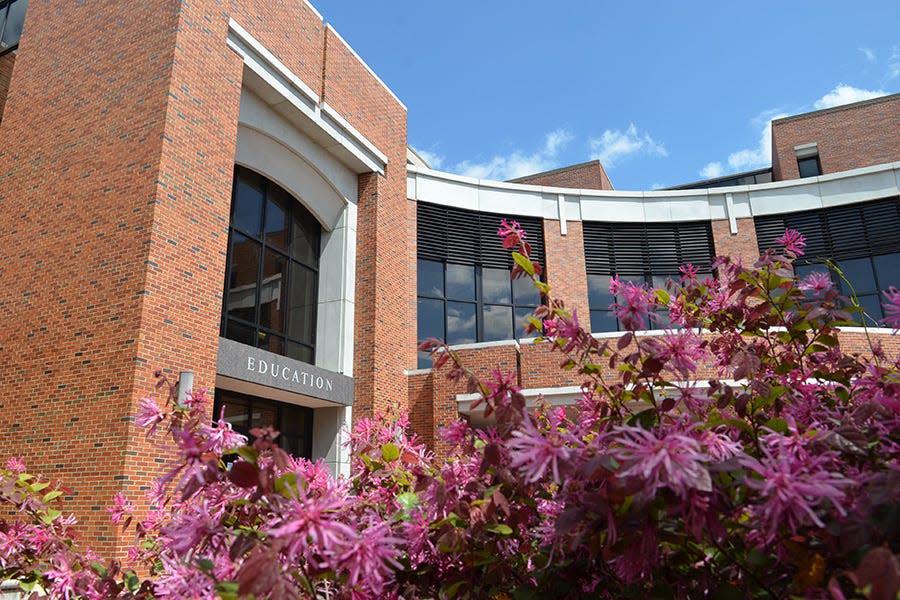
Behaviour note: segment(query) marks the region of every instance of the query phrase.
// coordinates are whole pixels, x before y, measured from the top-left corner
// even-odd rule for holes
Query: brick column
[[[728,220],[713,220],[711,224],[715,255],[720,256],[729,256],[735,259],[740,258],[745,265],[752,265],[759,257],[759,250],[755,230],[754,221],[752,217],[736,219],[737,233],[731,234]]]
[[[567,235],[561,235],[560,221],[544,219],[544,237],[546,257],[546,279],[551,287],[551,297],[564,301],[569,310],[576,309],[581,323],[589,328],[590,320],[586,266],[584,252],[583,230],[581,221],[567,221]]]

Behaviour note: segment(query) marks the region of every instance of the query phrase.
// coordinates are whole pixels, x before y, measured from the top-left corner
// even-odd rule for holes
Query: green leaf
[[[29,486],[31,491],[37,493],[50,486],[49,482],[37,482]]]
[[[106,576],[108,570],[99,562],[93,561],[90,566],[101,578]]]
[[[43,500],[44,503],[48,503],[57,498],[61,496],[63,492],[59,490],[54,490],[44,495]]]
[[[135,593],[140,587],[140,578],[132,571],[130,571],[125,574],[123,579],[126,587],[130,592]]]
[[[211,572],[214,566],[214,562],[207,558],[200,558],[197,562],[201,570],[208,573]]]
[[[648,430],[652,428],[656,420],[656,409],[650,408],[633,415],[628,421],[628,425],[633,426],[639,425],[642,428]]]
[[[274,487],[276,492],[285,496],[293,496],[298,489],[297,484],[297,476],[295,472],[287,472],[276,479]]]
[[[533,277],[535,273],[534,265],[529,259],[517,252],[512,252],[512,257],[516,264],[520,266],[528,275]]]
[[[62,511],[52,508],[48,508],[47,513],[41,516],[41,520],[46,524],[50,524],[62,515]]]
[[[255,465],[259,454],[257,450],[250,446],[243,446],[237,449],[237,453],[246,461]]]
[[[238,592],[239,586],[237,582],[229,581],[225,581],[216,583],[216,590],[219,597],[223,600],[238,600],[239,597]]]
[[[457,594],[462,586],[469,582],[466,580],[461,580],[449,585],[443,586],[441,596],[448,598],[455,598]]]
[[[653,291],[661,304],[668,305],[670,302],[670,294],[666,290],[662,289],[657,289]]]
[[[382,446],[381,452],[383,460],[387,462],[391,462],[397,460],[400,456],[400,448],[395,444],[391,443],[387,443]]]
[[[787,421],[783,418],[779,417],[774,418],[770,419],[764,425],[777,433],[786,434],[788,430],[788,425]]]
[[[400,494],[396,497],[396,501],[404,511],[409,511],[419,505],[420,499],[415,493],[409,492],[405,492]]]
[[[485,527],[485,530],[490,532],[495,533],[502,535],[511,535],[513,532],[512,528],[505,524],[499,523],[495,523]]]

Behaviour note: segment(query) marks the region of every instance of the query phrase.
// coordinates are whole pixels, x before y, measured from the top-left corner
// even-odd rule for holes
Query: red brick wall
[[[599,160],[554,170],[518,178],[510,181],[517,183],[555,187],[563,187],[581,189],[614,190],[614,188]]]
[[[323,69],[325,29],[322,19],[306,0],[228,0],[227,4],[230,17],[259,41],[318,95],[322,96]]]
[[[0,120],[2,120],[3,112],[10,86],[16,54],[12,52],[0,57]]]
[[[154,215],[160,194],[158,183],[178,15],[173,4],[100,0],[86,4],[33,2],[29,8],[15,73],[0,129],[0,208],[6,216],[0,235],[0,361],[8,374],[0,385],[0,455],[24,453],[30,467],[51,477],[62,476],[74,491],[68,506],[78,513],[91,540],[102,551],[111,551],[117,537],[103,509],[121,485],[130,426],[126,419],[135,400],[148,389],[151,354],[137,349],[160,342],[141,329],[148,288],[145,273],[156,226]]]
[[[827,174],[900,160],[900,93],[891,96],[777,120],[772,122],[772,157],[774,180],[798,179],[799,173],[794,146],[807,143],[817,143],[822,173]]]
[[[408,201],[406,195],[406,110],[359,61],[348,47],[329,29],[326,33],[324,101],[377,146],[389,158],[385,175],[371,174],[360,176],[357,225],[356,336],[354,356],[355,395],[354,416],[365,416],[395,408],[405,409],[408,401],[408,387],[403,371],[415,365],[415,318],[409,298],[415,298],[415,277],[409,269],[410,250]]]
[[[544,240],[546,259],[546,281],[551,287],[551,298],[563,300],[569,310],[576,309],[580,322],[589,325],[590,319],[588,300],[588,292],[582,223],[578,221],[567,221],[567,233],[564,237],[560,232],[560,221],[544,219]]]
[[[731,234],[729,220],[712,220],[711,225],[715,256],[730,256],[734,258],[740,258],[745,266],[752,265],[759,257],[759,252],[753,217],[736,219],[737,233]]]
[[[408,401],[409,407],[410,427],[412,431],[416,432],[422,442],[432,448],[434,447],[434,390],[433,377],[443,377],[442,373],[435,374],[430,371],[408,376],[408,386],[409,394]]]

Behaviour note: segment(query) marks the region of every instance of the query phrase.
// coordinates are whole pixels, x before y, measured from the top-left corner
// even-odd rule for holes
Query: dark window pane
[[[447,298],[462,300],[475,300],[475,278],[474,267],[461,265],[446,264],[446,286]]]
[[[592,309],[599,309],[606,310],[615,300],[614,296],[609,293],[610,276],[602,275],[588,275],[589,299],[589,304]]]
[[[448,344],[459,344],[474,343],[476,340],[476,315],[475,304],[455,302],[447,302],[446,315],[447,327],[446,340]]]
[[[227,323],[226,328],[225,337],[232,340],[249,345],[254,346],[256,345],[256,331],[255,327],[250,326],[230,320]]]
[[[229,395],[218,392],[217,404],[224,405],[224,417],[225,421],[231,424],[234,430],[245,435],[249,435],[249,403],[243,398]],[[214,414],[213,418],[218,419],[220,414]]]
[[[258,277],[260,244],[234,231],[232,238],[230,280],[227,301],[228,315],[248,321],[255,322],[257,295],[256,291]]]
[[[432,368],[432,364],[431,354],[427,352],[423,352],[419,351],[417,354],[417,368],[422,369]]]
[[[304,457],[309,458],[308,443],[304,437],[293,435],[287,435],[283,434],[278,438],[279,446],[289,454],[293,456]]]
[[[286,294],[285,288],[287,269],[287,259],[282,255],[270,250],[265,250],[263,269],[263,277],[259,300],[260,310],[259,322],[261,326],[280,332],[284,331],[285,319],[284,301]]]
[[[309,422],[312,415],[310,409],[286,403],[281,403],[281,422],[278,429],[284,434],[298,436],[305,436],[308,430]]]
[[[423,260],[417,260],[417,285],[418,295],[440,297],[444,297],[444,288],[443,277],[444,265],[439,262]]]
[[[288,247],[288,208],[292,199],[280,188],[270,183],[266,208],[264,233],[266,243],[286,251]]]
[[[281,355],[285,354],[284,343],[284,339],[280,336],[260,330],[259,335],[259,340],[258,347],[273,353]]]
[[[508,306],[485,305],[483,310],[484,328],[484,341],[495,341],[513,339],[512,318],[512,308]]]
[[[291,262],[291,275],[289,309],[289,316],[288,335],[292,338],[311,344],[315,343],[317,296],[317,273],[297,263]]]
[[[511,304],[511,290],[510,271],[501,269],[482,268],[482,291],[484,303],[500,303]]]
[[[883,318],[881,299],[878,294],[871,294],[858,297],[859,304],[865,312],[866,318],[865,323],[869,326],[875,326],[880,325],[879,321]],[[858,315],[854,318],[861,319]]]
[[[277,423],[277,411],[274,402],[268,401],[260,400],[253,400],[250,422],[250,427],[276,427]]]
[[[809,158],[798,159],[799,174],[801,178],[820,176],[820,168],[818,156],[814,156]]]
[[[521,305],[536,306],[540,304],[540,292],[535,288],[534,283],[529,277],[521,277],[512,281],[513,297],[516,304]]]
[[[422,341],[429,338],[436,338],[442,340],[445,338],[444,331],[444,302],[441,300],[419,298],[417,303],[418,313],[417,344]]]
[[[1,49],[6,49],[19,43],[27,9],[28,4],[27,0],[19,0],[11,4],[6,22],[3,28],[2,42],[0,42]],[[5,13],[5,6],[3,10]]]
[[[824,273],[829,275],[829,277],[833,279],[827,266],[823,264],[801,264],[795,263],[794,268],[795,277],[799,281],[804,279],[814,272]]]
[[[263,192],[263,178],[254,172],[244,169],[239,169],[235,184],[236,190],[234,201],[234,212],[232,222],[233,226],[249,234],[258,235],[260,231],[264,197]]]
[[[292,256],[307,265],[318,268],[318,261],[320,250],[321,227],[318,221],[303,207],[291,198],[294,208],[292,242]]]
[[[613,312],[605,310],[591,310],[591,331],[595,333],[608,332],[613,332],[618,330],[617,320]]]
[[[285,355],[287,356],[308,364],[314,364],[314,352],[311,347],[291,341],[286,341],[286,350]]]
[[[667,289],[667,285],[670,279],[679,279],[671,275],[652,275],[651,280],[653,289]]]
[[[535,332],[526,332],[525,327],[528,317],[532,315],[533,309],[526,307],[517,307],[515,310],[515,335],[517,338],[526,337],[532,337],[538,334]]]
[[[876,290],[874,275],[872,268],[871,259],[866,258],[842,261],[838,265],[842,271],[844,276],[850,283],[857,294],[864,294]],[[851,290],[846,288],[847,283],[842,281],[842,286],[849,295]]]
[[[900,288],[900,253],[884,255],[874,257],[874,263],[880,289],[884,291],[891,287]]]

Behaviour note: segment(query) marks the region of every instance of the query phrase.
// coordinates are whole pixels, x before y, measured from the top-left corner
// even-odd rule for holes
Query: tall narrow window
[[[757,217],[755,221],[757,238],[760,252],[776,246],[775,241],[788,228],[796,229],[806,237],[805,255],[794,263],[795,274],[801,279],[813,271],[829,272],[830,268],[826,261],[832,261],[840,272],[831,272],[831,278],[845,296],[855,293],[865,313],[865,323],[876,326],[883,317],[883,292],[892,286],[900,287],[900,215],[900,198],[887,199],[823,209]]]
[[[818,152],[817,143],[809,143],[796,146],[794,148],[798,164],[799,178],[815,177],[821,175],[821,165]]]
[[[679,267],[690,262],[703,277],[711,274],[711,264],[714,255],[710,223],[704,222],[657,223],[628,223],[584,222],[583,228],[591,317],[591,331],[596,332],[609,332],[621,329],[611,306],[617,300],[609,291],[610,281],[616,274],[622,282],[630,281],[654,287],[665,287],[667,278],[679,278]],[[666,326],[665,316],[660,314],[655,326]]]
[[[23,27],[28,4],[28,0],[6,0],[0,2],[0,54],[15,50],[18,46]]]
[[[512,260],[509,251],[503,249],[498,234],[501,216],[421,203],[417,206],[418,236],[417,280],[418,284],[418,339],[437,338],[453,344],[506,340],[524,336],[524,321],[540,303],[540,296],[530,280],[520,279],[511,281]],[[516,217],[532,245],[534,259],[543,263],[543,224],[540,218]],[[431,365],[428,354],[419,353],[418,364],[422,369]]]
[[[222,321],[222,336],[312,364],[315,356],[317,289],[321,227],[311,213],[277,184],[248,169],[237,167],[235,171]]]

